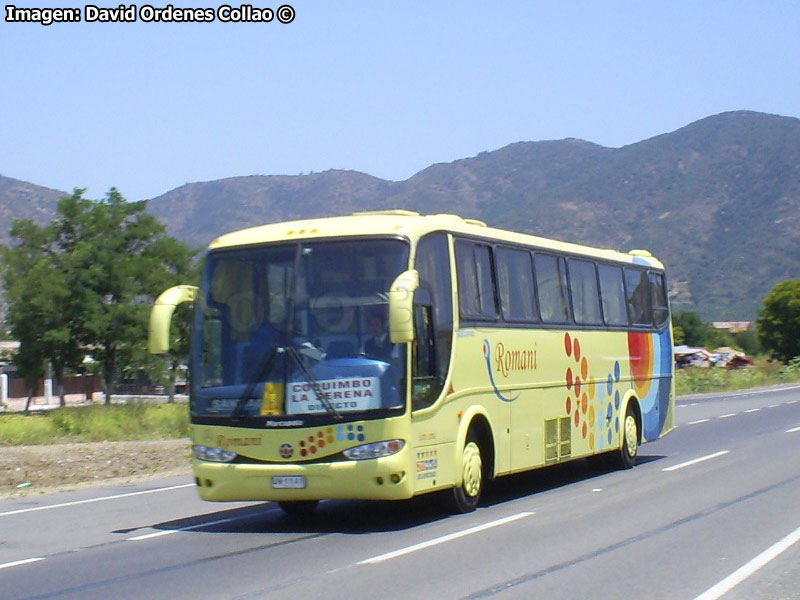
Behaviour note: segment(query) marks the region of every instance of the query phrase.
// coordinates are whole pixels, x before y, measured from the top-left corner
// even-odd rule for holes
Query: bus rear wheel
[[[635,464],[638,451],[639,435],[639,428],[634,411],[633,406],[629,404],[626,411],[626,415],[623,424],[621,446],[617,452],[615,458],[616,466],[621,469],[631,469]]]
[[[484,486],[483,473],[483,463],[480,445],[476,436],[471,431],[467,438],[462,455],[462,484],[452,489],[452,507],[458,512],[465,513],[474,511],[478,504]]]
[[[293,518],[300,518],[310,516],[314,511],[318,504],[318,500],[311,500],[307,501],[283,501],[277,502],[286,515]]]

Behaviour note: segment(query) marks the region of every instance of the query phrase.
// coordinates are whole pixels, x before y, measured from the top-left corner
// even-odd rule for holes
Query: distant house
[[[723,321],[719,322],[712,322],[712,325],[715,329],[727,331],[731,333],[741,333],[750,329],[753,325],[753,321]]]
[[[16,341],[0,341],[0,372],[12,375],[16,372],[16,368],[12,362],[14,356],[20,348],[20,342]]]
[[[18,351],[20,346],[20,341],[0,341],[0,355],[5,356],[12,355]]]

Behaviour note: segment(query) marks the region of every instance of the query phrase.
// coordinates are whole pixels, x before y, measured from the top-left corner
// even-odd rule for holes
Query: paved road
[[[448,516],[425,498],[402,503],[324,502],[312,520],[292,523],[272,503],[214,504],[200,502],[187,478],[0,501],[0,598],[114,599],[139,598],[458,598],[564,598],[773,599],[800,598],[800,470],[800,385],[785,389],[680,399],[676,431],[662,440],[642,447],[638,465],[631,471],[617,473],[587,460],[497,481],[472,515]]]

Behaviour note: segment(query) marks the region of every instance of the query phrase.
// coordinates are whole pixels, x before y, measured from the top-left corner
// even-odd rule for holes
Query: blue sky
[[[635,1],[377,2],[288,0],[296,13],[293,23],[89,23],[41,25],[0,22],[0,174],[62,190],[87,187],[89,197],[99,198],[114,185],[131,201],[154,197],[183,184],[242,175],[298,174],[332,169],[352,169],[390,180],[403,180],[433,163],[448,162],[516,142],[576,137],[615,148],[671,131],[718,112],[743,109],[800,117],[800,3],[793,1]],[[16,7],[85,7],[84,2],[19,2]],[[218,8],[223,2],[172,2],[175,7]],[[283,2],[251,2],[254,6],[276,9]]]

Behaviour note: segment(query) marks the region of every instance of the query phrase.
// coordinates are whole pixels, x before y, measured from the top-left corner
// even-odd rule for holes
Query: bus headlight
[[[193,454],[195,458],[202,460],[213,462],[232,462],[237,457],[236,453],[225,449],[200,445],[193,445]]]
[[[352,460],[361,460],[378,458],[395,454],[401,450],[405,444],[405,440],[391,440],[367,444],[348,449],[343,451],[344,456]]]

